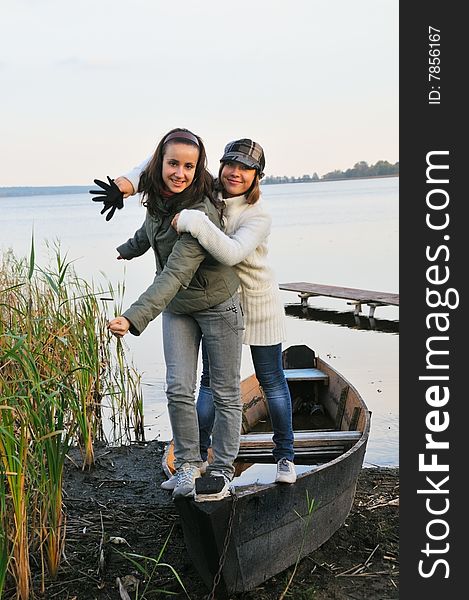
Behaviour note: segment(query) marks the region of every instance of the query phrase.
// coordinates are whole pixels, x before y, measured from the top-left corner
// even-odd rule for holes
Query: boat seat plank
[[[303,380],[312,381],[321,381],[328,382],[328,375],[316,368],[303,368],[301,369],[284,369],[284,374],[286,379],[292,381],[299,381]]]
[[[316,431],[312,430],[310,431],[294,432],[294,448],[309,447],[321,447],[332,446],[337,444],[348,445],[355,443],[361,438],[363,432],[357,431]],[[270,449],[274,447],[271,433],[251,433],[241,435],[240,444],[240,451],[247,449]]]
[[[295,449],[295,455],[296,459],[312,461],[316,462],[321,461],[331,460],[340,456],[346,452],[349,448],[343,445],[341,446],[297,449]],[[246,462],[272,462],[272,450],[265,448],[267,449],[247,449],[238,453],[237,459]]]
[[[343,453],[345,450],[345,445],[336,445],[328,447],[310,447],[298,449],[299,450],[295,449],[295,454],[316,454]],[[272,456],[271,449],[267,448],[256,448],[252,449],[248,449],[240,450],[237,457],[252,456]]]

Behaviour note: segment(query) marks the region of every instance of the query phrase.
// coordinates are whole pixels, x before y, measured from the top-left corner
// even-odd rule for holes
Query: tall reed
[[[72,445],[77,445],[82,453],[84,468],[92,465],[94,460],[93,443],[104,438],[102,416],[103,406],[110,410],[123,441],[131,441],[134,435],[140,440],[143,433],[143,418],[139,375],[107,331],[107,320],[99,299],[101,295],[114,295],[114,290],[103,290],[77,277],[71,261],[62,255],[58,241],[52,248],[52,258],[45,268],[37,266],[33,239],[29,258],[17,259],[12,252],[4,253],[0,262],[0,523],[3,527],[0,537],[0,594],[9,577],[13,579],[19,600],[28,600],[31,588],[29,552],[39,552],[44,581],[46,569],[52,578],[57,575],[62,555],[66,532],[62,498],[63,471],[67,453]],[[138,426],[134,434],[131,429],[132,423]],[[114,296],[111,300],[118,304],[120,299]]]
[[[0,462],[0,598],[2,598],[10,558],[9,555],[9,546],[7,536],[7,520],[8,518],[7,513],[5,479],[6,474],[2,462]]]
[[[10,407],[1,406],[0,421],[0,454],[2,462],[2,473],[4,480],[0,488],[0,492],[6,493],[0,502],[6,508],[4,540],[7,546],[3,551],[4,557],[9,561],[2,567],[6,570],[0,575],[0,579],[5,580],[8,569],[14,579],[17,592],[17,597],[21,600],[29,600],[31,579],[29,561],[29,550],[28,513],[29,492],[26,480],[28,464],[27,460],[28,450],[28,430],[23,417]]]

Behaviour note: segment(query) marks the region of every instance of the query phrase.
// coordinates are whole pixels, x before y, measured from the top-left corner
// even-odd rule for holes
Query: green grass
[[[138,573],[142,576],[144,582],[141,591],[138,586],[133,600],[146,600],[150,587],[154,580],[156,574],[159,569],[168,569],[183,591],[186,597],[190,598],[181,578],[176,570],[169,564],[162,561],[162,558],[168,544],[173,528],[172,527],[157,557],[152,557],[144,556],[133,553],[119,553],[132,563]],[[160,597],[171,595],[180,595],[176,593],[162,588],[152,588],[151,593],[156,594]]]
[[[290,590],[300,562],[303,554],[303,550],[314,513],[316,509],[315,500],[314,498],[310,498],[308,490],[306,490],[306,515],[302,516],[298,511],[294,511],[303,523],[303,533],[301,542],[296,561],[291,574],[288,580],[285,588],[279,597],[279,600],[283,600],[291,594]]]

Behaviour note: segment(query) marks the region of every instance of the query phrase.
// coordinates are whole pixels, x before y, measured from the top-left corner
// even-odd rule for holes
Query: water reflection
[[[285,310],[287,315],[301,319],[306,319],[312,321],[320,321],[326,323],[331,323],[343,327],[347,327],[351,329],[373,330],[386,333],[399,334],[399,321],[376,318],[376,317],[371,318],[363,314],[357,315],[350,311],[342,312],[331,310],[327,310],[299,304],[285,304]]]

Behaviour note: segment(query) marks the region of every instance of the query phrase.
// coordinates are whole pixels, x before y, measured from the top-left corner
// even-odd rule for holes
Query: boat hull
[[[369,430],[369,412],[355,388],[328,364],[318,360],[315,364],[327,374],[328,382],[315,397],[319,397],[329,412],[338,431],[361,431],[360,439],[338,457],[315,465],[299,475],[295,484],[253,484],[236,488],[236,496],[216,502],[198,502],[184,498],[178,499],[175,504],[180,514],[186,546],[190,557],[208,589],[212,588],[215,577],[220,569],[216,598],[251,590],[292,565],[298,560],[317,549],[343,525],[352,507],[358,478],[363,464]]]
[[[297,560],[317,549],[343,525],[351,509],[356,489],[357,479],[361,469],[365,447],[359,451],[351,453],[345,460],[338,459],[313,471],[300,476],[294,485],[277,485],[253,492],[241,493],[235,503],[233,524],[217,593],[229,594],[251,590],[266,580],[293,565]],[[198,503],[184,499],[177,502],[188,552],[196,568],[209,589],[218,570],[224,546],[233,500],[211,503]],[[308,513],[311,500],[314,500],[313,511],[308,521]]]

